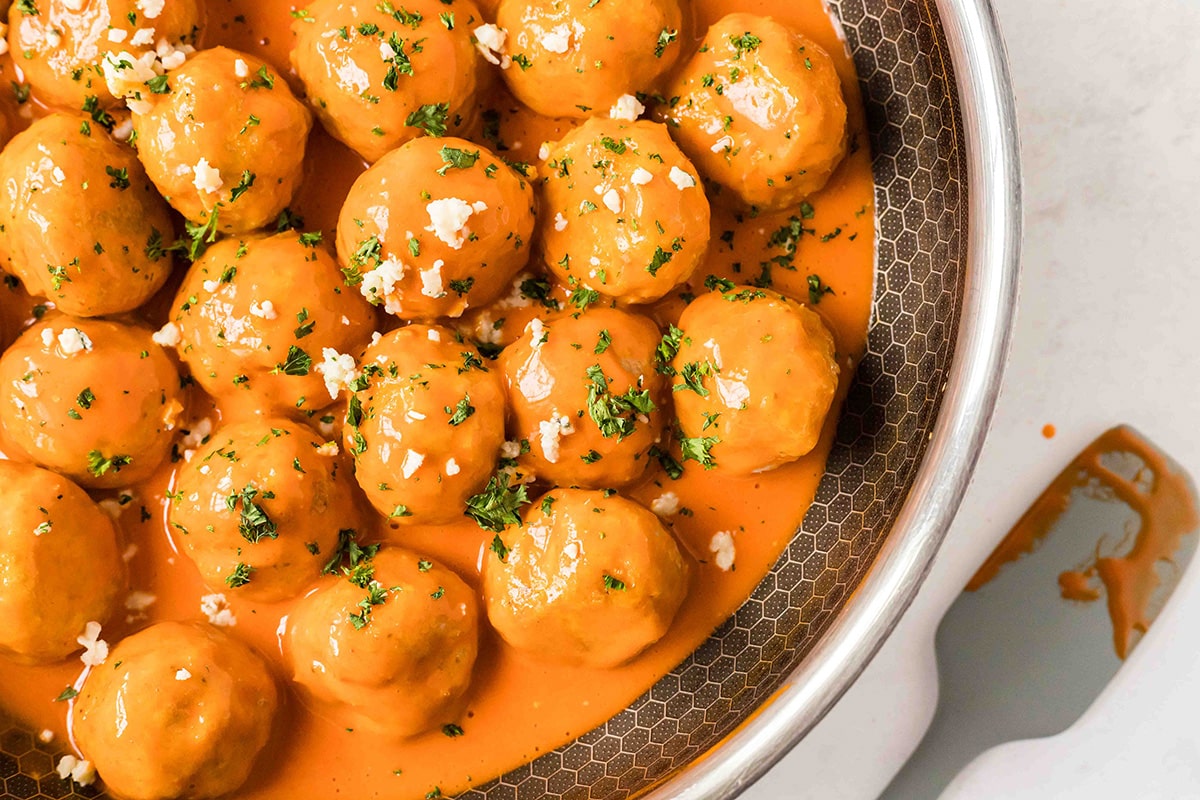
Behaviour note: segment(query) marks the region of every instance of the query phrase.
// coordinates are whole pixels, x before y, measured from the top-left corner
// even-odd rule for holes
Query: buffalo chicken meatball
[[[161,288],[171,270],[172,260],[166,249],[175,231],[166,205],[154,191],[133,150],[112,140],[102,129],[82,116],[55,114],[39,120],[15,137],[0,154],[0,262],[17,276],[31,293],[49,297],[60,310],[80,316],[97,316],[134,310]]]
[[[354,528],[358,519],[352,476],[339,457],[336,442],[325,442],[310,429],[278,418],[232,424],[213,433],[205,449],[196,451],[189,463],[180,467],[168,515],[173,537],[182,551],[192,559],[205,583],[216,591],[230,591],[254,601],[271,602],[296,596],[318,577],[338,546],[340,530]]]
[[[330,404],[332,397],[315,365],[327,348],[342,352],[359,352],[367,343],[374,328],[375,315],[371,307],[355,294],[344,290],[338,265],[317,235],[289,232],[267,237],[222,240],[213,246],[191,268],[176,295],[174,323],[162,334],[173,340],[178,337],[177,351],[203,389],[219,398],[235,395],[268,414],[285,414],[317,410]]]
[[[205,800],[226,795],[242,786],[270,735],[278,702],[278,690],[263,658],[236,639],[209,625],[161,622],[124,639],[109,654],[102,668],[93,669],[75,701],[73,713],[73,738],[85,758],[91,761],[112,794],[128,800]]]
[[[105,80],[114,64],[145,59],[147,68],[154,62],[160,68],[181,61],[193,48],[203,16],[203,3],[193,0],[172,0],[156,3],[132,0],[29,0],[9,6],[9,51],[20,55],[20,69],[41,102],[73,110],[110,107],[117,101]]]
[[[126,574],[112,520],[76,484],[50,471],[9,461],[0,461],[0,482],[4,487],[4,503],[0,507],[0,654],[26,663],[46,663],[62,659],[81,648],[78,640],[89,622],[105,623],[116,607]]]
[[[686,458],[739,475],[775,468],[805,455],[816,446],[836,391],[839,373],[833,337],[819,316],[806,306],[775,293],[749,287],[732,287],[700,296],[685,309],[679,321],[678,349],[673,359],[675,406]]]
[[[671,140],[665,127],[651,122],[626,123],[595,118],[570,133],[551,150],[542,198],[540,238],[541,254],[547,266],[566,283],[635,304],[655,301],[689,278],[706,253],[709,240],[709,204],[693,166]]]
[[[345,2],[341,0],[317,0],[307,6],[307,13],[292,25],[297,40],[291,55],[292,64],[305,86],[308,100],[330,133],[371,162],[423,132],[437,137],[461,128],[474,113],[478,57],[470,33],[482,20],[471,0],[407,0],[401,5]]]
[[[536,319],[526,326],[524,335],[504,351],[501,357],[516,438],[529,441],[528,452],[521,456],[522,463],[540,478],[559,484],[595,488],[623,486],[639,477],[646,470],[648,450],[662,437],[669,398],[663,377],[655,369],[655,352],[661,338],[658,328],[648,318],[621,310],[595,307],[581,314],[555,316],[546,320]]]
[[[770,18],[733,13],[710,27],[703,45],[682,70],[666,94],[673,100],[659,114],[670,123],[679,146],[693,159],[705,177],[734,193],[745,204],[772,211],[793,206],[823,187],[847,152],[847,108],[838,74],[829,55],[814,42]]]
[[[496,546],[486,558],[483,571],[484,591],[490,623],[511,646],[535,658],[599,668],[614,667],[629,661],[665,635],[688,590],[688,570],[675,540],[652,512],[629,500],[595,491],[556,489],[525,509],[523,525],[502,535],[508,551]]]
[[[167,76],[170,92],[145,94],[143,104],[132,108],[139,155],[149,176],[169,203],[189,220],[203,222],[225,232],[241,232],[256,229],[275,219],[291,200],[302,179],[305,149],[312,117],[273,68],[253,56],[218,46],[197,54]]]
[[[517,98],[540,114],[553,117],[586,117],[594,114],[619,116],[633,120],[642,109],[634,96],[654,90],[659,78],[672,66],[678,53],[682,13],[678,0],[646,0],[633,8],[621,3],[586,0],[502,0],[497,11],[497,31],[476,32],[484,45],[503,30],[504,79]]]
[[[529,182],[495,155],[465,140],[419,138],[388,154],[356,180],[341,211],[337,231],[337,251],[344,268],[363,296],[401,319],[429,321],[439,317],[459,317],[467,308],[488,304],[508,288],[510,280],[527,263],[534,224],[534,194]]]
[[[345,431],[346,446],[354,455],[358,482],[374,507],[394,524],[436,524],[460,519],[468,499],[486,484],[504,440],[504,393],[500,375],[486,365],[473,346],[459,341],[454,333],[444,328],[414,325],[388,333],[366,350],[348,407]]]
[[[114,488],[147,478],[159,467],[170,451],[173,430],[183,410],[183,395],[176,367],[160,346],[154,343],[150,331],[134,325],[105,320],[73,318],[55,314],[28,329],[0,358],[0,419],[7,441],[26,457],[89,488]]]
[[[344,575],[328,578],[319,590],[301,600],[289,617],[288,654],[294,680],[309,699],[341,726],[362,731],[371,737],[402,738],[453,722],[462,707],[478,651],[478,609],[474,591],[449,569],[399,549],[388,546],[346,568]]]

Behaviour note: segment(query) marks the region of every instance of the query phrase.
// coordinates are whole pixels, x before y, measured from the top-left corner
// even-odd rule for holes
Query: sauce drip
[[[437,730],[395,745],[379,743],[306,709],[288,690],[280,644],[290,604],[258,605],[230,597],[230,609],[238,622],[230,631],[266,655],[287,695],[270,742],[249,782],[237,794],[240,800],[274,800],[297,797],[420,798],[436,791],[445,797],[484,783],[591,730],[627,706],[685,658],[744,602],[788,545],[814,497],[836,431],[837,413],[831,413],[815,451],[798,461],[768,473],[738,479],[692,466],[674,482],[656,468],[625,494],[647,505],[666,491],[674,492],[688,513],[672,517],[673,530],[685,552],[696,562],[689,596],[666,637],[629,664],[609,671],[546,664],[509,648],[485,626],[467,710],[457,722],[465,733],[451,739]],[[691,4],[695,42],[711,22],[735,10],[770,15],[806,33],[833,56],[846,93],[850,132],[857,144],[825,189],[810,199],[813,209],[794,255],[795,271],[776,267],[774,288],[800,300],[809,297],[808,275],[818,275],[832,290],[815,307],[835,334],[842,377],[834,408],[839,408],[865,346],[874,279],[874,185],[863,110],[853,65],[820,0],[697,0]],[[110,621],[102,635],[110,643],[159,619],[201,619],[200,598],[208,594],[191,563],[174,549],[164,518],[164,496],[173,483],[169,463],[157,477],[130,489],[135,497],[119,519],[125,541],[137,548],[130,561],[131,589],[158,598],[146,611]],[[287,75],[292,3],[281,0],[213,0],[203,46],[227,45],[265,58]],[[709,273],[743,282],[758,277],[760,265],[781,255],[769,239],[796,211],[752,216],[713,204],[711,251],[695,275],[694,292]],[[37,669],[0,660],[0,706],[32,729],[54,731],[57,741],[67,741],[70,702],[52,701],[79,677],[80,665],[76,659]],[[306,182],[294,204],[310,230],[323,229],[329,242],[344,195],[365,165],[317,126],[310,138]],[[392,542],[447,564],[475,588],[491,536],[466,520],[455,525],[390,531],[382,521],[371,538]],[[501,133],[510,159],[535,163],[541,141],[558,139],[573,123],[509,111],[514,105],[499,85],[484,92],[483,106],[501,111]],[[734,569],[725,573],[714,565],[709,543],[717,531],[732,531],[737,549]],[[215,408],[211,399],[196,391],[190,418],[217,420],[243,412]],[[174,281],[140,313],[154,326],[162,324],[175,289]],[[675,320],[684,303],[675,298],[650,309],[661,320]],[[485,16],[492,18],[495,3],[482,3]],[[12,76],[11,61],[2,60],[0,70]]]
[[[1129,549],[1122,555],[1101,555],[1099,542],[1094,553],[1078,568],[1062,572],[1057,580],[1063,599],[1093,603],[1105,597],[1112,622],[1114,647],[1119,658],[1125,659],[1139,636],[1147,631],[1156,613],[1154,598],[1163,581],[1159,567],[1171,564],[1185,537],[1195,532],[1200,523],[1196,495],[1189,476],[1170,463],[1164,455],[1131,428],[1122,426],[1109,430],[1084,449],[1029,508],[966,586],[966,591],[975,591],[994,578],[1004,565],[1034,551],[1070,504],[1072,491],[1083,490],[1091,496],[1126,504],[1141,521]],[[1140,463],[1130,478],[1113,463],[1116,457],[1132,457]]]

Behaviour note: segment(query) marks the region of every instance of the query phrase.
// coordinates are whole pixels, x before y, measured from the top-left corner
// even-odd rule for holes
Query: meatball
[[[592,114],[623,115],[632,120],[642,110],[633,95],[654,90],[659,78],[672,66],[679,51],[678,37],[683,18],[678,0],[649,0],[637,4],[636,13],[627,4],[589,0],[503,0],[497,10],[497,26],[507,32],[505,51],[514,63],[503,71],[504,79],[515,96],[540,114],[553,117],[586,117]]]
[[[556,489],[525,509],[523,526],[503,534],[506,548],[495,546],[483,565],[484,594],[490,623],[510,645],[537,658],[597,668],[613,667],[626,663],[664,636],[688,592],[688,570],[677,544],[654,513],[627,499],[579,489]]]
[[[650,122],[627,123],[596,118],[571,132],[552,149],[542,197],[541,255],[549,268],[565,282],[631,303],[645,303],[659,299],[691,275],[705,255],[709,240],[710,206],[691,163],[673,143],[664,126]]]
[[[526,179],[485,148],[460,139],[417,138],[387,155],[356,179],[341,210],[337,231],[337,249],[343,267],[365,298],[403,319],[426,321],[445,316],[458,317],[469,307],[485,305],[501,294],[528,260],[535,213],[532,187]]]
[[[170,451],[172,432],[184,408],[180,379],[174,364],[161,347],[153,342],[151,332],[138,326],[106,320],[73,318],[54,314],[28,329],[0,358],[0,420],[8,443],[30,460],[65,475],[88,488],[117,488],[152,476]]]
[[[528,453],[521,455],[521,463],[540,478],[559,484],[596,488],[623,486],[644,473],[649,448],[662,438],[668,399],[665,379],[655,369],[655,353],[661,337],[657,326],[646,317],[616,309],[594,307],[581,314],[554,316],[547,320],[535,319],[526,326],[524,335],[504,351],[501,357],[516,438],[529,441]]]
[[[475,113],[478,58],[471,31],[483,20],[471,0],[408,0],[394,10],[384,4],[358,4],[336,0],[317,0],[307,6],[308,15],[292,24],[296,39],[290,61],[305,86],[309,101],[329,132],[371,163],[400,145],[425,133],[437,137],[463,128]]]
[[[291,200],[302,179],[306,143],[311,126],[311,115],[274,69],[253,56],[220,47],[199,52],[178,69],[169,73],[169,93],[145,95],[145,108],[135,105],[133,116],[139,155],[148,175],[171,205],[188,219],[225,232],[243,232],[258,228],[275,219]]]
[[[326,349],[357,353],[366,345],[374,328],[375,313],[362,299],[342,289],[342,276],[335,260],[320,240],[320,235],[288,232],[272,236],[222,240],[208,249],[202,258],[193,264],[176,295],[174,324],[164,334],[172,340],[178,335],[178,352],[202,387],[217,398],[232,396],[267,414],[291,414],[322,409],[333,400],[314,364]]]
[[[347,448],[354,454],[357,480],[373,506],[394,524],[436,524],[461,519],[468,499],[488,482],[504,439],[504,394],[500,374],[487,366],[473,347],[445,328],[414,325],[388,333],[365,351],[355,388],[359,389],[349,400],[345,431]]]
[[[90,760],[112,793],[128,800],[215,799],[239,788],[246,780],[260,751],[268,741],[278,704],[278,690],[263,658],[240,641],[209,625],[163,621],[122,640],[109,655],[102,668],[92,670],[73,705],[73,738],[86,759]]]
[[[287,653],[294,679],[305,695],[340,725],[374,736],[393,738],[407,737],[453,721],[462,707],[478,651],[478,609],[474,590],[449,569],[400,549],[388,546],[345,570],[347,575],[328,578],[321,588],[299,601],[289,618]]]
[[[317,578],[338,546],[339,530],[355,528],[359,519],[352,478],[338,455],[336,443],[327,443],[309,428],[278,418],[235,423],[213,433],[205,449],[196,451],[189,463],[180,467],[168,517],[176,543],[196,565],[204,582],[214,590],[232,591],[252,601],[273,602],[296,596]]]
[[[817,443],[837,388],[839,372],[833,336],[815,311],[780,294],[749,287],[730,286],[724,292],[712,292],[699,297],[686,308],[679,321],[678,349],[673,358],[675,410],[683,437],[683,458],[738,475],[775,468],[809,453]]]
[[[11,4],[8,11],[8,42],[11,53],[21,54],[20,68],[39,100],[51,105],[75,110],[109,108],[117,101],[105,80],[105,54],[112,51],[130,62],[149,53],[148,63],[160,59],[170,63],[192,51],[203,16],[203,4],[193,0],[176,0],[155,4],[137,0],[33,0]]]
[[[81,648],[77,640],[89,622],[105,622],[112,615],[125,582],[125,570],[112,521],[79,487],[66,478],[31,465],[0,460],[0,482],[5,488],[5,502],[0,508],[0,654],[25,663],[46,663],[61,660]]]
[[[838,74],[829,55],[818,44],[772,19],[745,14],[732,14],[712,25],[701,48],[678,74],[666,94],[673,102],[660,108],[659,115],[671,124],[679,146],[693,159],[705,177],[734,193],[744,203],[767,211],[789,208],[823,187],[847,152],[847,108]]]
[[[49,297],[60,310],[83,317],[127,312],[141,305],[163,285],[173,266],[166,248],[173,236],[173,226],[167,206],[152,188],[133,150],[112,140],[102,129],[80,116],[54,114],[39,120],[14,138],[0,154],[0,263],[20,278],[30,293]]]

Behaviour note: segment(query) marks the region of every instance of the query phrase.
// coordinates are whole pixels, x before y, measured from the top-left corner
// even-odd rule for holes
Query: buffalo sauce
[[[1125,504],[1137,515],[1140,524],[1131,546],[1123,555],[1102,556],[1098,549],[1080,567],[1060,573],[1058,582],[1063,599],[1092,603],[1106,596],[1117,656],[1124,659],[1139,636],[1147,631],[1156,612],[1152,602],[1162,582],[1158,569],[1163,563],[1171,564],[1185,537],[1195,532],[1200,523],[1195,493],[1188,476],[1170,463],[1157,449],[1130,428],[1121,425],[1106,432],[1082,451],[1024,514],[967,585],[966,591],[975,591],[994,578],[1004,565],[1034,551],[1070,504],[1072,491],[1081,490]],[[1122,453],[1136,458],[1143,466],[1130,478],[1114,469],[1109,459]]]
[[[563,667],[511,650],[486,625],[466,710],[456,721],[463,735],[450,737],[437,730],[409,740],[388,743],[344,727],[322,709],[308,709],[290,692],[271,742],[238,798],[249,800],[334,796],[408,798],[453,794],[485,782],[591,730],[628,705],[684,659],[745,601],[791,540],[813,498],[834,437],[837,413],[832,413],[812,454],[769,473],[739,479],[689,463],[680,479],[672,480],[656,467],[626,494],[648,505],[666,491],[677,494],[682,511],[670,518],[677,538],[695,562],[690,593],[666,637],[629,664],[610,670]],[[809,301],[813,275],[820,277],[816,308],[835,335],[842,373],[835,409],[839,407],[864,348],[873,290],[874,244],[873,180],[863,113],[854,68],[820,0],[695,0],[694,42],[714,20],[734,10],[773,15],[817,41],[835,60],[850,110],[851,152],[825,189],[810,199],[811,210],[755,215],[714,205],[711,252],[697,273],[697,286],[710,272],[743,283],[759,277],[761,264],[786,254],[772,234],[788,225],[805,229],[786,267],[773,268],[774,288]],[[111,642],[158,619],[202,619],[201,598],[210,594],[190,562],[174,548],[165,519],[164,497],[173,484],[169,463],[155,478],[135,487],[119,521],[126,541],[131,589],[156,596],[150,608],[116,615],[101,636]],[[213,0],[204,47],[221,44],[257,54],[287,72],[292,3],[275,0]],[[78,660],[32,669],[0,660],[0,704],[31,728],[68,736],[69,701],[53,701],[81,676]],[[293,206],[311,229],[323,228],[329,241],[341,202],[364,163],[318,129],[310,138],[306,182]],[[493,535],[465,519],[450,526],[389,530],[384,521],[369,535],[442,561],[475,587]],[[289,669],[282,653],[290,604],[251,604],[224,590],[237,624],[229,630],[264,653],[286,687]],[[499,86],[484,92],[483,104],[500,111],[506,158],[534,163],[541,142],[559,139],[575,122],[541,119],[517,110]],[[714,565],[710,544],[715,533],[731,531],[737,552],[733,569],[724,572]],[[197,391],[192,416],[220,420],[221,411]],[[661,321],[676,319],[684,303],[676,298],[652,309]]]

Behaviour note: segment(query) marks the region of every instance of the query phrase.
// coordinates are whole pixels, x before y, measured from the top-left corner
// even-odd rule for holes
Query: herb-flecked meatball
[[[660,77],[671,67],[679,53],[679,38],[683,15],[678,0],[645,0],[632,6],[617,2],[595,2],[591,0],[502,0],[497,11],[497,26],[506,32],[505,50],[512,63],[502,71],[506,82],[518,99],[542,115],[554,117],[586,117],[594,114],[625,113],[630,119],[636,114],[618,105],[626,103],[637,109],[635,95],[653,92]]]
[[[73,318],[54,313],[28,329],[0,358],[0,419],[6,439],[26,457],[89,488],[118,488],[151,476],[170,452],[172,433],[184,407],[179,375],[172,361],[143,327],[114,321]]]
[[[112,794],[129,800],[205,800],[226,795],[242,786],[270,735],[279,700],[277,687],[263,658],[240,641],[207,624],[161,622],[125,638],[112,649],[103,665],[92,670],[75,701],[73,713],[73,737],[84,757],[91,761]]]
[[[461,316],[467,308],[485,305],[500,295],[529,259],[535,216],[533,188],[527,179],[486,149],[462,139],[419,138],[386,155],[355,180],[340,214],[337,230],[337,253],[351,281],[368,300],[401,319],[422,321]]]
[[[375,554],[371,548],[340,575],[326,579],[319,589],[300,601],[288,619],[287,650],[293,678],[307,698],[341,726],[389,739],[411,736],[432,728],[453,723],[462,709],[478,650],[478,607],[474,590],[446,567],[403,550],[386,545]]]
[[[159,3],[142,0],[27,0],[13,3],[8,8],[8,40],[10,53],[18,54],[21,71],[39,100],[51,105],[73,110],[107,109],[118,101],[108,88],[104,68],[105,54],[111,52],[127,59],[138,58],[150,53],[150,59],[170,65],[185,57],[195,44],[199,27],[204,21],[203,4],[193,0],[169,0]]]
[[[253,56],[222,47],[201,51],[166,76],[169,92],[145,94],[146,108],[134,107],[133,119],[139,154],[149,176],[169,203],[189,220],[226,232],[242,232],[256,229],[275,219],[291,200],[302,179],[311,116],[305,106],[293,96],[285,80],[270,66]]]
[[[407,0],[402,4],[353,3],[342,0],[318,0],[307,5],[306,14],[292,25],[297,40],[290,61],[306,87],[309,102],[329,132],[371,163],[423,132],[436,137],[463,128],[473,116],[479,58],[470,33],[482,20],[471,0]]]
[[[193,264],[176,295],[173,320],[178,338],[177,350],[198,383],[218,399],[234,395],[238,405],[251,404],[266,414],[297,414],[326,407],[333,399],[316,367],[326,349],[357,354],[370,340],[376,313],[357,293],[346,289],[338,265],[317,234],[286,233],[225,239],[212,246]]]
[[[574,489],[555,489],[525,509],[522,526],[501,533],[506,549],[496,547],[484,557],[484,592],[489,620],[508,644],[534,658],[601,668],[617,666],[634,658],[666,633],[688,591],[688,568],[674,539],[652,512],[621,496]]]
[[[616,309],[594,307],[581,314],[561,314],[527,324],[524,335],[502,352],[501,364],[506,380],[515,438],[529,441],[529,450],[520,460],[538,477],[562,485],[602,488],[623,486],[639,477],[646,470],[648,449],[660,440],[669,410],[665,379],[656,370],[655,353],[661,338],[657,326],[647,317]]]
[[[710,207],[694,167],[673,143],[664,126],[651,122],[628,123],[594,118],[565,136],[551,151],[542,194],[540,252],[547,267],[566,283],[631,303],[655,301],[689,278],[706,254],[709,240]]]
[[[173,538],[182,551],[195,563],[204,582],[214,590],[234,593],[254,601],[271,602],[296,596],[317,579],[337,548],[340,529],[355,529],[359,516],[352,475],[338,454],[336,442],[326,442],[307,427],[277,418],[231,424],[214,432],[204,449],[198,451],[179,471],[168,515]]]
[[[735,286],[701,295],[686,308],[679,321],[678,351],[673,357],[675,410],[684,439],[683,456],[732,473],[744,474],[778,467],[810,452],[817,443],[836,392],[839,373],[833,337],[819,315],[806,306],[774,292],[750,287]]]
[[[732,14],[715,23],[709,30],[701,47],[676,77],[666,94],[673,102],[660,108],[660,115],[671,124],[674,138],[706,177],[732,192],[745,204],[769,211],[792,207],[824,186],[847,152],[847,109],[839,77],[829,55],[810,39],[772,19],[745,14]]]
[[[480,491],[492,473],[504,438],[505,403],[501,375],[484,361],[472,344],[462,342],[447,328],[413,325],[388,333],[369,347],[363,356],[348,407],[345,429],[346,446],[354,455],[357,481],[374,507],[396,525],[445,523],[462,518],[468,498]]]
[[[0,507],[0,654],[28,664],[59,661],[81,648],[77,641],[88,622],[105,623],[116,608],[125,582],[125,569],[112,520],[80,488],[63,476],[31,465],[0,460],[0,483],[3,487],[4,503]]]
[[[15,137],[0,153],[0,262],[23,282],[30,293],[49,297],[61,311],[81,316],[99,316],[132,310],[146,301],[163,285],[173,266],[167,247],[175,234],[167,206],[152,187],[133,150],[111,139],[103,129],[81,116],[52,113]]]

